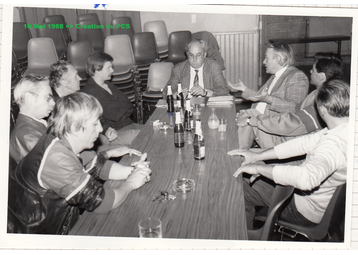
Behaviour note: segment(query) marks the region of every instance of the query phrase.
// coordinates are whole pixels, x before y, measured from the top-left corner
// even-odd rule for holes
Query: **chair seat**
[[[161,52],[159,53],[159,57],[160,59],[165,58],[169,57],[168,56],[168,51],[164,51],[166,52]]]
[[[129,73],[121,74],[123,75],[112,74],[112,81],[128,81],[133,80],[133,75],[130,71]]]
[[[144,91],[142,95],[142,99],[144,100],[148,98],[149,99],[159,99],[157,98],[162,99],[163,97],[162,92],[158,91],[160,92],[148,91]]]

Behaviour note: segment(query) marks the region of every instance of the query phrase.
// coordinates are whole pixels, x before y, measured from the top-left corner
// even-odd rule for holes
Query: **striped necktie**
[[[195,70],[196,74],[195,75],[194,82],[194,86],[198,86],[199,84],[198,71],[200,70]]]

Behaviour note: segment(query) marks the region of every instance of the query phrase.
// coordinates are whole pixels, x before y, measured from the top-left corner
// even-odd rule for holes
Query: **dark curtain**
[[[110,29],[106,29],[106,25],[110,24],[112,17],[129,16],[132,20],[132,25],[135,32],[141,32],[142,30],[141,26],[140,11],[124,11],[100,10],[78,9],[73,9],[51,8],[36,8],[20,7],[20,16],[21,22],[25,22],[32,25],[35,24],[42,24],[44,16],[53,15],[63,15],[67,23],[73,25],[70,29],[71,36],[73,41],[76,41],[76,30],[77,16],[82,14],[91,13],[97,13],[100,21],[101,25],[104,25],[103,33],[106,38],[110,33]],[[37,32],[32,26],[31,30],[32,37],[37,37]]]

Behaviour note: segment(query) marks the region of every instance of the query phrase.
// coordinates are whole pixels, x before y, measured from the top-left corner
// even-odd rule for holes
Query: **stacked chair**
[[[86,14],[78,15],[77,21],[80,22],[78,21],[89,20],[93,20],[97,22],[98,22],[98,24],[100,23],[99,20],[97,13],[88,13]]]
[[[45,24],[55,24],[62,25],[62,28],[60,28],[60,32],[61,31],[66,44],[67,46],[72,40],[71,35],[67,26],[67,24],[63,15],[52,15],[44,17],[43,22]]]
[[[59,59],[66,59],[67,44],[66,44],[62,31],[59,29],[55,29],[49,28],[47,23],[43,24],[44,26],[44,28],[36,29],[38,38],[52,38],[53,42],[54,42],[57,54]]]
[[[190,31],[174,31],[176,32],[172,32],[169,36],[168,45],[168,57],[166,61],[171,62],[175,65],[178,63],[183,61],[187,59],[185,48],[187,44],[191,41],[192,37],[192,35]]]
[[[15,53],[13,49],[12,52],[12,62],[11,79],[11,88],[14,88],[21,77],[21,69],[20,69],[18,61]]]
[[[25,28],[24,25],[27,23],[23,22],[13,22],[13,35],[12,48],[16,56],[17,61],[19,69],[19,72],[22,74],[26,70],[28,63],[28,51],[27,53],[28,42],[32,37],[30,30]]]
[[[159,20],[155,21],[149,21],[144,24],[143,29],[144,32],[152,32],[154,33],[158,49],[159,57],[160,61],[164,61],[167,59],[168,55],[168,34],[165,22],[162,20]]]
[[[142,123],[141,94],[141,89],[139,76],[137,68],[135,64],[135,60],[132,47],[129,36],[125,34],[119,35],[110,35],[105,39],[104,48],[104,52],[112,56],[114,60],[113,61],[113,66],[114,72],[112,76],[111,82],[119,89],[126,94],[128,98],[133,104],[137,110],[137,119],[138,123]]]
[[[135,33],[133,36],[133,49],[136,66],[137,66],[141,83],[142,90],[146,90],[145,89],[147,85],[149,65],[155,62],[159,62],[158,56],[158,52],[156,43],[154,33],[150,32],[143,32],[139,33]]]
[[[78,72],[78,74],[81,78],[81,80],[80,85],[84,86],[86,82],[89,77],[86,71],[86,66],[87,60],[89,55],[94,52],[94,50],[90,42],[88,41],[75,41],[77,42],[72,42],[68,45],[67,52],[67,60],[75,67]]]
[[[56,50],[55,45],[52,39],[44,37],[45,38],[33,38],[29,40],[28,45],[28,67],[23,75],[26,75],[32,73],[49,77],[50,66],[54,63],[58,61],[58,56]]]
[[[156,103],[162,98],[162,91],[165,86],[169,80],[171,75],[171,71],[174,66],[172,62],[159,62],[150,64],[148,79],[148,85],[146,89],[142,95],[142,103],[144,112],[152,112],[155,108]]]
[[[78,29],[77,30],[77,41],[90,41],[92,46],[95,51],[103,52],[104,48],[104,37],[102,29],[84,29],[80,28]],[[79,25],[85,25],[89,26],[93,24],[97,25],[101,25],[98,19],[99,18],[95,19],[96,15],[92,17],[94,18],[92,19],[80,19],[79,17],[77,21]]]
[[[115,17],[111,19],[111,25],[115,27],[113,28],[111,28],[110,31],[110,35],[127,34],[129,37],[132,43],[133,43],[133,37],[134,31],[131,18],[127,16],[123,16],[121,17]],[[125,28],[119,27],[117,29],[117,25],[122,25],[124,24],[125,26],[129,25],[129,28]]]

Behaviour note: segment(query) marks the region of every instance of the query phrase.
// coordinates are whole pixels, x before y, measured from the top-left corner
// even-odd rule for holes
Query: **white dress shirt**
[[[286,70],[287,69],[287,65],[286,67],[284,67],[275,73],[275,77],[269,86],[267,93],[270,94],[277,81]],[[259,102],[256,107],[256,111],[257,110],[262,114],[266,113],[265,112],[266,106],[267,108],[267,103],[265,102]]]

